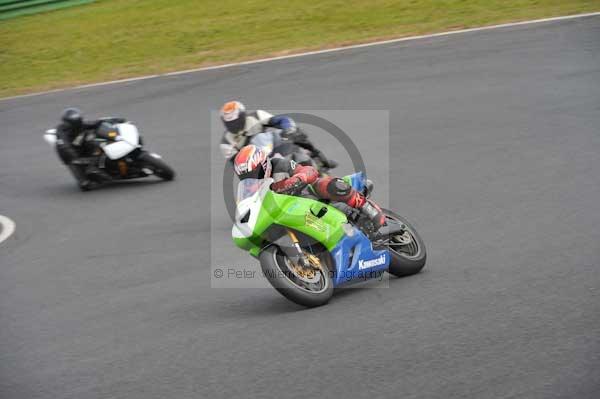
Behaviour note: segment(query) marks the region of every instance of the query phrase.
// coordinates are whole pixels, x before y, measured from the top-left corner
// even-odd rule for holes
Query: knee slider
[[[338,197],[344,197],[350,194],[352,190],[352,187],[346,183],[343,179],[335,178],[330,181],[327,187],[327,190],[330,195]]]

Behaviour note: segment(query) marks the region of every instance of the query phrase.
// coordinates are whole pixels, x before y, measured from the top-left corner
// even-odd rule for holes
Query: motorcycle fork
[[[294,232],[288,229],[276,229],[275,231],[271,231],[269,234],[268,242],[277,246],[293,264],[303,266],[301,267],[308,266],[308,262],[305,258],[305,255],[300,245],[298,238]]]
[[[300,245],[300,242],[295,233],[291,230],[286,230],[287,234],[293,244],[296,254],[298,260],[298,264],[302,267],[314,269],[321,269],[320,263],[320,259],[314,255],[305,253],[305,252]]]
[[[122,177],[126,177],[128,172],[128,166],[125,160],[119,160],[118,163],[119,172]]]
[[[298,239],[296,235],[293,231],[289,230],[286,230],[288,236],[293,244],[294,248],[296,249],[297,253],[299,256],[303,256],[303,252]]]

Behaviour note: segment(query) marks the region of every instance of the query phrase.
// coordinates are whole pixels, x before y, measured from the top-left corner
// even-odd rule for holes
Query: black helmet
[[[68,108],[63,111],[61,118],[62,122],[72,127],[78,129],[82,127],[83,121],[83,117],[80,110],[76,108]]]

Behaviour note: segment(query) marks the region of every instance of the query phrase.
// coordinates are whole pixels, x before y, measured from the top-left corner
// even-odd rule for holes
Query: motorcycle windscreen
[[[240,181],[238,185],[237,196],[237,202],[243,201],[243,200],[252,196],[259,190],[261,186],[265,179],[257,179],[249,178]]]

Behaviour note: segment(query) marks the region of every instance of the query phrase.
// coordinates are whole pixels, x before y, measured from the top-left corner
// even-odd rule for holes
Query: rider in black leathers
[[[81,111],[75,108],[68,108],[62,112],[61,122],[56,128],[56,149],[60,158],[67,166],[77,181],[80,189],[85,191],[91,189],[97,182],[108,181],[112,178],[98,167],[98,159],[97,148],[93,141],[96,136],[96,131],[103,122],[114,123],[124,123],[126,120],[122,118],[106,118],[90,121],[84,121]]]

